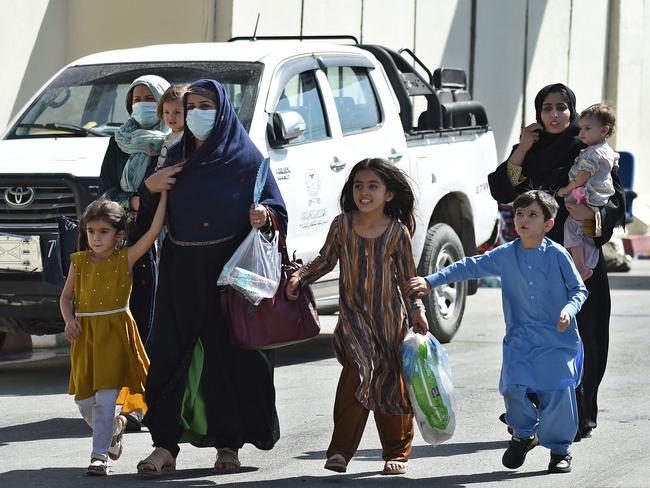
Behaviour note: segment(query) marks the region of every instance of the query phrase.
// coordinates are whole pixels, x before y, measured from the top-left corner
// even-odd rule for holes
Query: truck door
[[[333,158],[336,148],[336,141],[333,137],[319,80],[324,81],[312,56],[290,66],[283,66],[281,73],[276,75],[282,82],[276,85],[275,92],[267,110],[271,113],[292,111],[301,115],[305,123],[305,129],[302,135],[278,147],[268,147],[274,174],[287,205],[289,214],[288,243],[289,253],[296,249],[300,258],[307,262],[316,257],[324,243],[331,222],[338,213],[338,198],[345,179],[345,164],[338,163]]]

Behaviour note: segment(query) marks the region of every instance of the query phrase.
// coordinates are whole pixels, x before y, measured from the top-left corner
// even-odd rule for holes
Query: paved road
[[[305,487],[322,485],[456,487],[488,487],[505,485],[511,487],[650,487],[650,414],[647,375],[650,370],[650,305],[650,262],[635,262],[634,273],[612,276],[613,292],[610,362],[600,398],[599,426],[591,438],[574,445],[574,471],[566,475],[547,475],[548,452],[541,447],[531,451],[524,466],[515,472],[501,467],[500,458],[509,438],[496,416],[502,411],[502,402],[497,389],[503,328],[499,289],[483,289],[469,300],[463,325],[448,349],[454,373],[458,405],[458,426],[453,439],[436,448],[427,445],[417,433],[408,475],[401,477],[387,477],[376,474],[382,467],[378,437],[371,419],[361,445],[346,474],[335,475],[322,468],[331,429],[331,413],[339,367],[329,348],[330,334],[301,345],[283,349],[277,357],[276,382],[282,437],[273,451],[263,453],[247,445],[240,453],[244,468],[240,474],[215,476],[210,469],[214,461],[214,450],[184,446],[178,461],[179,472],[165,479],[164,486],[203,487],[216,485],[264,488]],[[0,488],[115,486],[133,487],[151,485],[159,482],[139,480],[134,473],[137,461],[149,452],[150,440],[147,432],[127,435],[125,453],[115,465],[110,479],[91,479],[82,475],[90,448],[90,432],[78,414],[71,398],[66,395],[68,364],[66,355],[35,363],[0,366]],[[326,315],[323,328],[330,332],[337,318]]]

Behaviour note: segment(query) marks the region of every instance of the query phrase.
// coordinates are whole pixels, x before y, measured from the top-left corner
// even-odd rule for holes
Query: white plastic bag
[[[415,420],[425,441],[435,446],[451,438],[455,429],[455,405],[454,390],[451,377],[451,371],[445,349],[432,334],[422,335],[409,330],[401,346],[402,372],[414,413]]]
[[[255,307],[265,298],[271,298],[276,294],[281,278],[281,267],[282,259],[278,247],[279,235],[276,229],[270,242],[262,231],[253,229],[240,245],[223,268],[216,285],[223,286],[230,285],[245,296]],[[253,204],[258,206],[270,167],[270,158],[265,158],[261,163],[257,173],[253,194]]]
[[[261,231],[253,229],[236,250],[228,262],[224,266],[217,283],[220,286],[230,285],[245,296],[253,305],[257,305],[265,298],[270,298],[274,296],[279,286],[281,274],[281,256],[278,250],[278,234],[276,230],[270,242]]]

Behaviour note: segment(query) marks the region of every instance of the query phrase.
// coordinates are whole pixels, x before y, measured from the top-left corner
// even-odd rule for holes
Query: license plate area
[[[5,271],[36,272],[42,272],[42,261],[40,247],[40,240],[39,236],[20,236],[0,234],[0,270]]]

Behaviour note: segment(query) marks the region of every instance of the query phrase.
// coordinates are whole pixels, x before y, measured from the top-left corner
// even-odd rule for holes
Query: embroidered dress
[[[132,283],[128,270],[127,249],[123,248],[104,261],[94,262],[87,251],[78,252],[71,255],[72,269],[74,276],[74,298],[76,318],[81,325],[81,335],[71,343],[71,367],[69,394],[75,395],[75,400],[81,400],[93,396],[98,389],[121,389],[117,403],[125,406],[121,412],[128,413],[137,409],[146,410],[143,395],[149,361],[138,333],[137,327],[128,306]]]
[[[336,356],[341,364],[345,364],[346,358],[351,358],[359,369],[360,384],[356,392],[356,398],[366,409],[394,415],[412,413],[401,377],[400,346],[408,328],[406,307],[399,288],[416,274],[412,253],[410,236],[406,227],[396,220],[392,221],[382,235],[375,238],[363,238],[353,230],[351,213],[345,213],[336,217],[332,223],[328,236],[319,256],[297,273],[303,283],[312,283],[335,267],[340,262],[339,288],[340,292],[339,317],[333,339]]]

